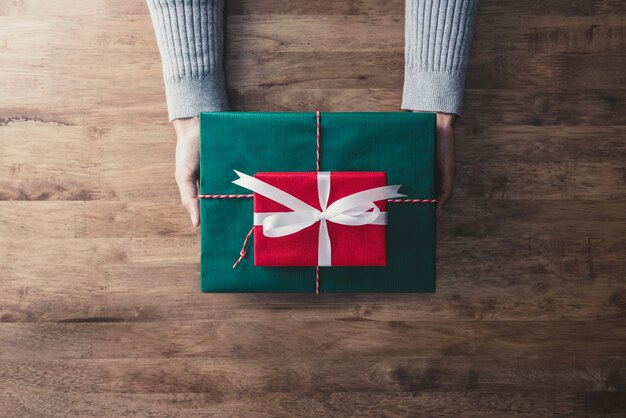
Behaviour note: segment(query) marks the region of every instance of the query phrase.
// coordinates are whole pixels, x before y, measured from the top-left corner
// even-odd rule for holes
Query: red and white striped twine
[[[321,113],[318,109],[316,112],[316,171],[320,172],[320,152],[321,132],[321,122],[320,124],[321,118]]]
[[[319,266],[316,266],[316,274],[315,289],[315,293],[317,294],[321,293],[319,291]]]
[[[244,194],[222,195],[204,194],[200,194],[197,198],[214,199],[232,199],[249,198],[253,198],[254,194]],[[435,203],[439,200],[435,199],[388,199],[388,203]]]
[[[248,198],[252,198],[254,194],[228,194],[224,195],[208,194],[200,194],[199,193],[198,198],[215,199],[231,199]]]
[[[237,260],[233,265],[233,269],[237,267],[241,261],[245,258],[247,254],[246,249],[248,242],[252,235],[254,230],[254,225],[250,230],[246,236],[242,246],[242,248],[240,252],[240,256]]]
[[[321,113],[318,109],[316,112],[316,171],[319,172],[320,170],[320,153],[321,131]],[[319,266],[316,266],[315,284],[316,294],[319,294]]]
[[[438,199],[388,199],[389,204],[390,203],[436,203]]]

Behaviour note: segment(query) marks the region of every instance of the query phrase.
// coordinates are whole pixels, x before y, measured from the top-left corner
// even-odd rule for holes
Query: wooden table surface
[[[174,135],[167,120],[159,56],[145,0],[0,0],[0,416],[211,416],[222,417],[587,416],[625,416],[626,410],[626,8],[623,1],[482,0],[472,49],[463,116],[457,128],[458,163],[454,197],[438,226],[438,289],[436,294],[366,295],[200,294],[198,237],[180,205],[173,176]],[[226,59],[229,94],[234,110],[399,111],[403,73],[404,1],[227,0]]]

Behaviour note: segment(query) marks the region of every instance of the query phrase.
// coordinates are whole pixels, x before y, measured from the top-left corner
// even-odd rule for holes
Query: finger
[[[199,199],[196,197],[190,197],[192,198],[187,198],[186,203],[185,201],[184,206],[188,213],[193,227],[196,228],[200,225],[199,206]]]
[[[199,202],[197,194],[197,186],[195,178],[189,172],[182,175],[177,175],[177,182],[179,189],[182,205],[186,210],[190,217],[190,221],[196,229],[200,223],[199,210]]]
[[[451,199],[452,195],[452,178],[444,178],[437,201],[437,209],[436,213],[438,219],[443,215],[444,208],[449,200]]]
[[[441,194],[438,198],[437,203],[436,216],[438,220],[442,215],[444,211],[444,208],[447,202],[450,198],[451,197],[447,194]]]

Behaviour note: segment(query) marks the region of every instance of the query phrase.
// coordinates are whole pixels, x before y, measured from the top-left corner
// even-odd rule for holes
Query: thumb
[[[195,229],[200,225],[198,190],[196,179],[191,170],[184,170],[182,174],[177,172],[176,177],[176,181],[179,188],[181,199],[181,203],[186,210],[190,217],[191,222]]]

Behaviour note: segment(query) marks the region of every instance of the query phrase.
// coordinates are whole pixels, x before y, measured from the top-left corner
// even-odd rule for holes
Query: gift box
[[[360,112],[335,113],[295,112],[205,112],[200,114],[200,134],[201,288],[204,292],[433,292],[435,288],[435,114],[429,113],[393,112],[384,113]],[[261,184],[282,196],[287,195],[306,206],[289,207],[291,200],[283,201],[287,206],[254,189]],[[371,195],[371,190],[389,193]],[[357,201],[367,195],[371,200]]]

